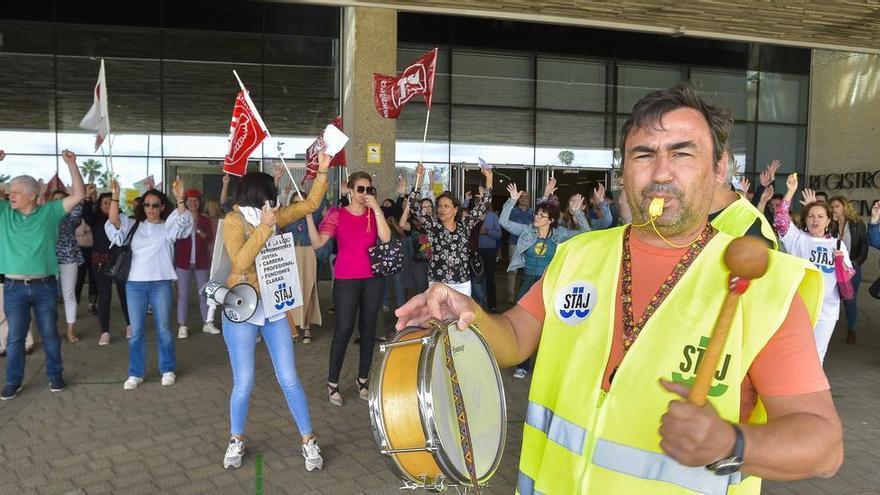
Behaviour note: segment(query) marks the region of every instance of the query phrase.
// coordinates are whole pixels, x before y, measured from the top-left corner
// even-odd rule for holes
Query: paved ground
[[[116,311],[112,345],[97,347],[97,319],[81,311],[80,342],[72,345],[65,341],[63,348],[68,389],[55,395],[49,391],[44,373],[44,360],[40,349],[28,359],[24,389],[16,400],[0,403],[0,494],[39,493],[223,493],[372,494],[397,494],[400,483],[387,468],[372,439],[366,403],[357,400],[354,383],[357,347],[349,347],[342,389],[347,401],[341,409],[330,405],[326,399],[325,384],[330,330],[318,330],[312,344],[296,346],[297,367],[310,399],[312,420],[326,459],[324,471],[306,473],[299,451],[298,436],[279,390],[264,346],[258,347],[257,378],[250,409],[248,453],[240,470],[224,471],[221,462],[228,436],[228,395],[231,379],[223,337],[194,332],[189,340],[177,341],[178,382],[169,388],[158,385],[154,342],[148,348],[148,373],[145,383],[136,391],[122,391],[128,365],[122,316]],[[880,494],[880,334],[880,302],[869,298],[864,284],[860,296],[862,308],[858,346],[846,346],[839,331],[834,337],[825,363],[846,431],[846,463],[835,478],[791,483],[765,483],[764,494]],[[508,439],[504,460],[487,493],[513,493],[528,381],[513,381],[505,371],[505,384],[508,401]],[[332,329],[332,316],[325,313],[326,329]],[[190,318],[193,324],[199,319],[193,312]]]

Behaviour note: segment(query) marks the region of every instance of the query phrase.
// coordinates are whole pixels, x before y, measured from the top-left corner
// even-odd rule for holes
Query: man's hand
[[[543,197],[548,198],[557,190],[556,183],[557,185],[557,181],[554,177],[550,177],[547,181],[543,193]]]
[[[667,412],[662,416],[659,431],[662,438],[659,446],[671,457],[682,464],[690,466],[704,466],[730,456],[733,451],[735,443],[735,433],[731,424],[721,418],[709,403],[700,407],[687,402],[689,388],[683,385],[661,379],[660,384],[665,390],[679,395],[681,399],[670,401]]]
[[[600,182],[597,187],[593,191],[593,195],[592,193],[591,201],[593,205],[598,207],[604,202],[605,198],[605,188],[604,184]]]
[[[65,163],[70,166],[76,166],[76,160],[77,156],[74,152],[65,149],[62,153],[62,157]]]
[[[740,183],[742,187],[743,193],[748,193],[751,187],[751,183],[749,179],[748,179],[744,177],[740,180]]]
[[[449,319],[458,320],[458,329],[463,330],[473,323],[476,313],[476,304],[474,300],[456,291],[444,284],[439,283],[432,285],[427,291],[413,297],[405,304],[396,310],[395,314],[398,318],[395,328],[399,331],[411,326],[421,326],[432,318],[443,320]]]
[[[788,175],[786,179],[786,183],[787,191],[794,192],[798,186],[798,182],[797,173],[793,173]]]
[[[515,183],[511,182],[507,187],[507,190],[509,194],[511,199],[517,202],[520,196],[520,193]]]
[[[273,174],[272,174],[274,182],[277,186],[279,184],[282,177],[284,173],[283,165],[279,163],[274,165]]]
[[[581,210],[584,206],[584,197],[579,193],[575,193],[569,200],[569,211],[573,213]]]

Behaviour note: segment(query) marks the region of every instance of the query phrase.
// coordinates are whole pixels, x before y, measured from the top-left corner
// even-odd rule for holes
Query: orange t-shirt
[[[787,396],[819,392],[830,388],[818,357],[811,324],[806,306],[800,296],[795,296],[785,319],[777,331],[755,358],[742,384],[741,395],[741,421],[747,420],[757,401],[757,396]],[[655,293],[683,255],[687,252],[687,248],[679,249],[658,248],[645,243],[632,234],[630,241],[632,268],[632,300],[634,317],[637,322]],[[622,302],[620,297],[616,297],[615,324],[611,351],[604,375],[603,388],[607,391],[610,385],[609,378],[612,371],[618,367],[624,357],[623,344]],[[517,303],[538,321],[544,322],[545,312],[542,290],[543,276]],[[622,290],[618,284],[617,294]]]

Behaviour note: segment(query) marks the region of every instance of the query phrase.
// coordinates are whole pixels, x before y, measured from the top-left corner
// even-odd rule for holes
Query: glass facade
[[[224,157],[233,102],[239,89],[232,70],[241,76],[272,135],[251,158],[274,161],[280,150],[287,159],[300,159],[326,121],[339,113],[339,8],[252,2],[218,2],[210,4],[210,13],[190,2],[140,2],[122,9],[57,1],[5,6],[0,18],[2,36],[0,95],[6,113],[0,128],[0,147],[8,153],[2,169],[5,175],[29,174],[47,180],[59,167],[61,179],[70,182],[58,153],[67,148],[77,153],[81,161],[93,159],[106,166],[109,143],[95,153],[93,133],[79,129],[79,122],[91,106],[101,57],[105,60],[114,169],[124,186],[153,174],[156,183],[167,182],[164,172],[202,176],[186,182],[216,196],[220,187],[219,167]]]
[[[440,47],[434,100],[424,153],[421,142],[425,123],[425,106],[417,102],[407,107],[397,124],[397,163],[404,175],[422,158],[446,180],[460,163],[475,164],[479,157],[500,167],[532,169],[538,177],[549,167],[587,169],[606,172],[619,167],[618,132],[635,102],[651,91],[688,81],[707,97],[731,109],[736,121],[730,146],[741,173],[753,179],[773,158],[783,160],[783,172],[804,171],[809,90],[810,50],[772,46],[482,19],[399,13],[398,69],[402,70],[421,53],[436,46]],[[533,187],[544,179],[534,179]]]

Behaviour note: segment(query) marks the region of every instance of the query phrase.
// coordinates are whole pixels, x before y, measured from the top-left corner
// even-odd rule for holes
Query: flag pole
[[[295,189],[297,194],[301,201],[304,199],[296,183],[292,174],[287,166],[285,161],[281,153],[280,148],[278,151],[278,156],[282,163],[283,168],[285,169],[287,173],[289,178]]]
[[[237,73],[237,71],[233,69],[233,73],[238,82],[240,86],[241,90],[246,91],[246,89],[242,81]]]
[[[420,158],[419,162],[422,163],[424,158],[424,152],[425,148],[429,122],[430,114],[430,108],[428,108],[426,116],[426,120],[424,129],[423,138],[423,142],[421,148]]]

